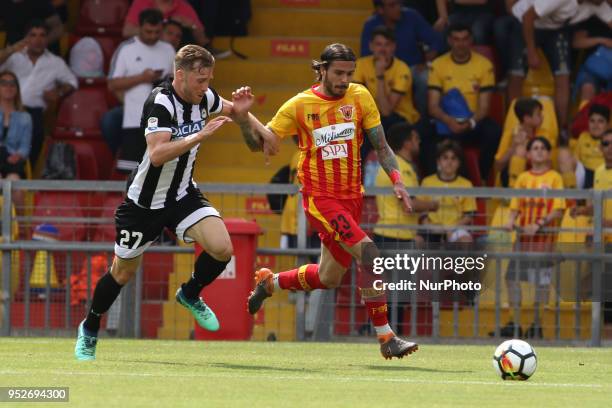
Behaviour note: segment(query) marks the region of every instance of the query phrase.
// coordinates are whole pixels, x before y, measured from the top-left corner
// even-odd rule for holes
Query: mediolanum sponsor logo
[[[172,138],[178,138],[183,137],[199,132],[203,127],[204,121],[199,121],[191,123],[187,124],[184,124],[178,127],[172,127]]]
[[[349,140],[354,138],[355,132],[355,127],[354,123],[350,122],[351,123],[344,123],[333,125],[328,126],[313,130],[313,134],[315,141],[315,145],[318,147],[322,147],[327,145],[334,141],[341,140]]]

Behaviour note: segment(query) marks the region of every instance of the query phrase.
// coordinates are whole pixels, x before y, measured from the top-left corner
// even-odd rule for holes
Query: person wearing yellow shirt
[[[588,131],[582,132],[572,152],[566,148],[559,151],[559,167],[561,172],[564,177],[564,183],[566,187],[589,188],[593,188],[594,174],[595,170],[604,163],[603,153],[600,149],[600,140],[608,128],[610,117],[610,110],[607,106],[599,104],[593,104],[589,109]]]
[[[439,230],[432,231],[430,235],[431,241],[438,241],[443,238],[446,242],[474,242],[471,233],[464,226],[473,224],[473,216],[477,209],[475,197],[463,197],[444,196],[438,198],[439,206],[438,210],[424,215],[424,224],[446,227],[446,231],[441,234]],[[461,163],[461,148],[457,142],[448,140],[441,143],[438,147],[437,160],[438,172],[425,178],[422,183],[422,187],[469,188],[474,187],[471,182],[458,174]]]
[[[516,181],[517,177],[528,168],[526,153],[527,151],[526,147],[529,140],[533,139],[538,133],[541,128],[543,121],[543,106],[541,102],[534,98],[524,97],[516,100],[514,104],[513,111],[509,111],[508,115],[514,114],[518,119],[519,123],[510,130],[505,128],[495,158],[495,170],[500,173],[502,186],[507,187],[512,187]]]
[[[480,54],[471,50],[472,42],[472,35],[469,27],[462,24],[454,24],[449,27],[447,38],[451,51],[434,60],[430,69],[428,81],[428,109],[430,116],[446,125],[451,133],[447,135],[438,134],[435,128],[431,130],[431,135],[424,139],[424,146],[422,158],[428,174],[435,173],[435,162],[430,158],[435,157],[437,143],[446,138],[458,141],[462,146],[469,145],[478,147],[480,151],[479,160],[479,166],[482,179],[486,181],[493,164],[495,154],[501,134],[501,127],[489,117],[491,95],[495,85],[493,65],[487,58]],[[465,100],[471,113],[471,117],[454,117],[451,112],[445,112],[442,107],[442,99],[453,89],[458,90]]]
[[[607,130],[602,136],[600,140],[600,149],[602,153],[604,161],[595,171],[594,176],[593,188],[597,190],[609,191],[612,190],[612,130]],[[603,218],[603,228],[612,228],[612,199],[604,199]],[[586,206],[578,207],[572,210],[572,215],[593,215],[593,207],[591,203]],[[612,233],[605,233],[603,241],[608,244],[612,244]]]
[[[612,191],[612,130],[607,130],[602,136],[600,142],[600,149],[603,155],[604,163],[595,170],[593,188],[597,190],[608,191]],[[607,295],[604,306],[604,323],[612,323],[612,304],[609,293],[612,293],[612,266],[608,261],[604,274],[602,286],[604,291]],[[604,202],[602,227],[608,229],[612,229],[612,199],[606,199]],[[593,215],[593,206],[590,204],[584,207],[577,207],[573,209],[572,215]],[[605,253],[612,252],[612,232],[604,232],[603,241],[605,244]]]
[[[412,203],[413,211],[409,213],[405,212],[395,195],[376,195],[376,201],[379,214],[379,218],[374,229],[374,242],[379,243],[398,243],[419,241],[416,231],[419,224],[419,217],[417,212],[430,211],[435,211],[438,207],[437,203],[420,199],[413,198]],[[396,156],[402,180],[406,187],[418,187],[418,178],[413,161],[419,155],[420,137],[414,127],[407,123],[398,123],[390,128],[387,134],[388,143]],[[391,187],[392,185],[384,170],[380,168],[375,181],[375,187]]]
[[[407,64],[400,59],[394,56],[396,48],[396,41],[394,31],[386,26],[378,26],[372,32],[369,47],[372,55],[357,59],[355,72],[352,81],[364,85],[371,94],[380,113],[382,127],[386,132],[395,123],[405,122],[416,124],[421,118],[413,103],[412,74]],[[372,149],[371,142],[366,138],[361,148],[362,157],[366,158]]]
[[[524,198],[512,197],[510,204],[510,215],[506,226],[506,230],[520,229],[514,252],[553,252],[556,238],[556,232],[541,231],[546,227],[556,227],[561,218],[566,207],[565,200],[558,198],[548,198],[540,197]],[[520,281],[528,281],[535,284],[535,294],[537,306],[541,307],[548,303],[549,294],[553,268],[553,261],[545,260],[516,262],[513,258],[509,264],[505,279],[507,287],[509,303],[512,308],[520,307],[521,301],[521,292]],[[544,137],[536,137],[528,142],[527,149],[528,159],[531,163],[531,169],[520,174],[514,186],[515,189],[528,189],[551,190],[564,188],[561,175],[551,168],[550,160],[551,146],[550,142]],[[527,333],[529,337],[542,338],[542,331],[539,311]],[[514,322],[509,322],[502,330],[502,335],[514,332]]]
[[[394,57],[396,42],[394,31],[385,26],[379,26],[372,31],[371,39],[369,45],[372,55],[364,57],[358,59],[353,81],[364,85],[371,93],[379,110],[383,127],[387,130],[395,123],[406,121],[414,125],[419,121],[420,116],[413,103],[412,90],[412,76],[409,66],[398,58]]]

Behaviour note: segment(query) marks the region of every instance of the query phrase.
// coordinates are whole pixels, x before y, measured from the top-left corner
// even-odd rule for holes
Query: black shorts
[[[191,243],[194,239],[184,236],[186,231],[201,220],[210,216],[220,217],[219,213],[199,191],[194,189],[190,191],[187,195],[171,206],[161,209],[149,209],[141,207],[128,198],[118,207],[115,213],[116,238],[115,245],[115,256],[126,259],[134,258],[140,255],[158,238],[165,227],[173,231],[177,237],[187,243]]]

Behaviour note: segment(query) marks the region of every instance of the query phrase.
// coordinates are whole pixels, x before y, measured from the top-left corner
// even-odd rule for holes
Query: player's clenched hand
[[[251,88],[247,86],[248,87],[242,87],[233,92],[232,91],[233,114],[241,118],[246,118],[249,110],[254,102],[254,96],[252,93]]]
[[[200,132],[198,132],[201,138],[201,141],[205,140],[224,124],[233,121],[229,117],[223,116],[218,116],[209,121]]]
[[[405,212],[409,213],[413,212],[412,203],[410,197],[406,191],[403,183],[395,183],[393,187],[395,195],[402,203],[403,208]]]

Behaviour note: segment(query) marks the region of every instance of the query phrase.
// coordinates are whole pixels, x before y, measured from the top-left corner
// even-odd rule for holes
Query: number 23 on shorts
[[[129,231],[124,229],[120,231],[121,237],[119,241],[119,246],[123,248],[127,248],[134,249],[138,248],[142,240],[143,236],[143,232],[133,231]]]

